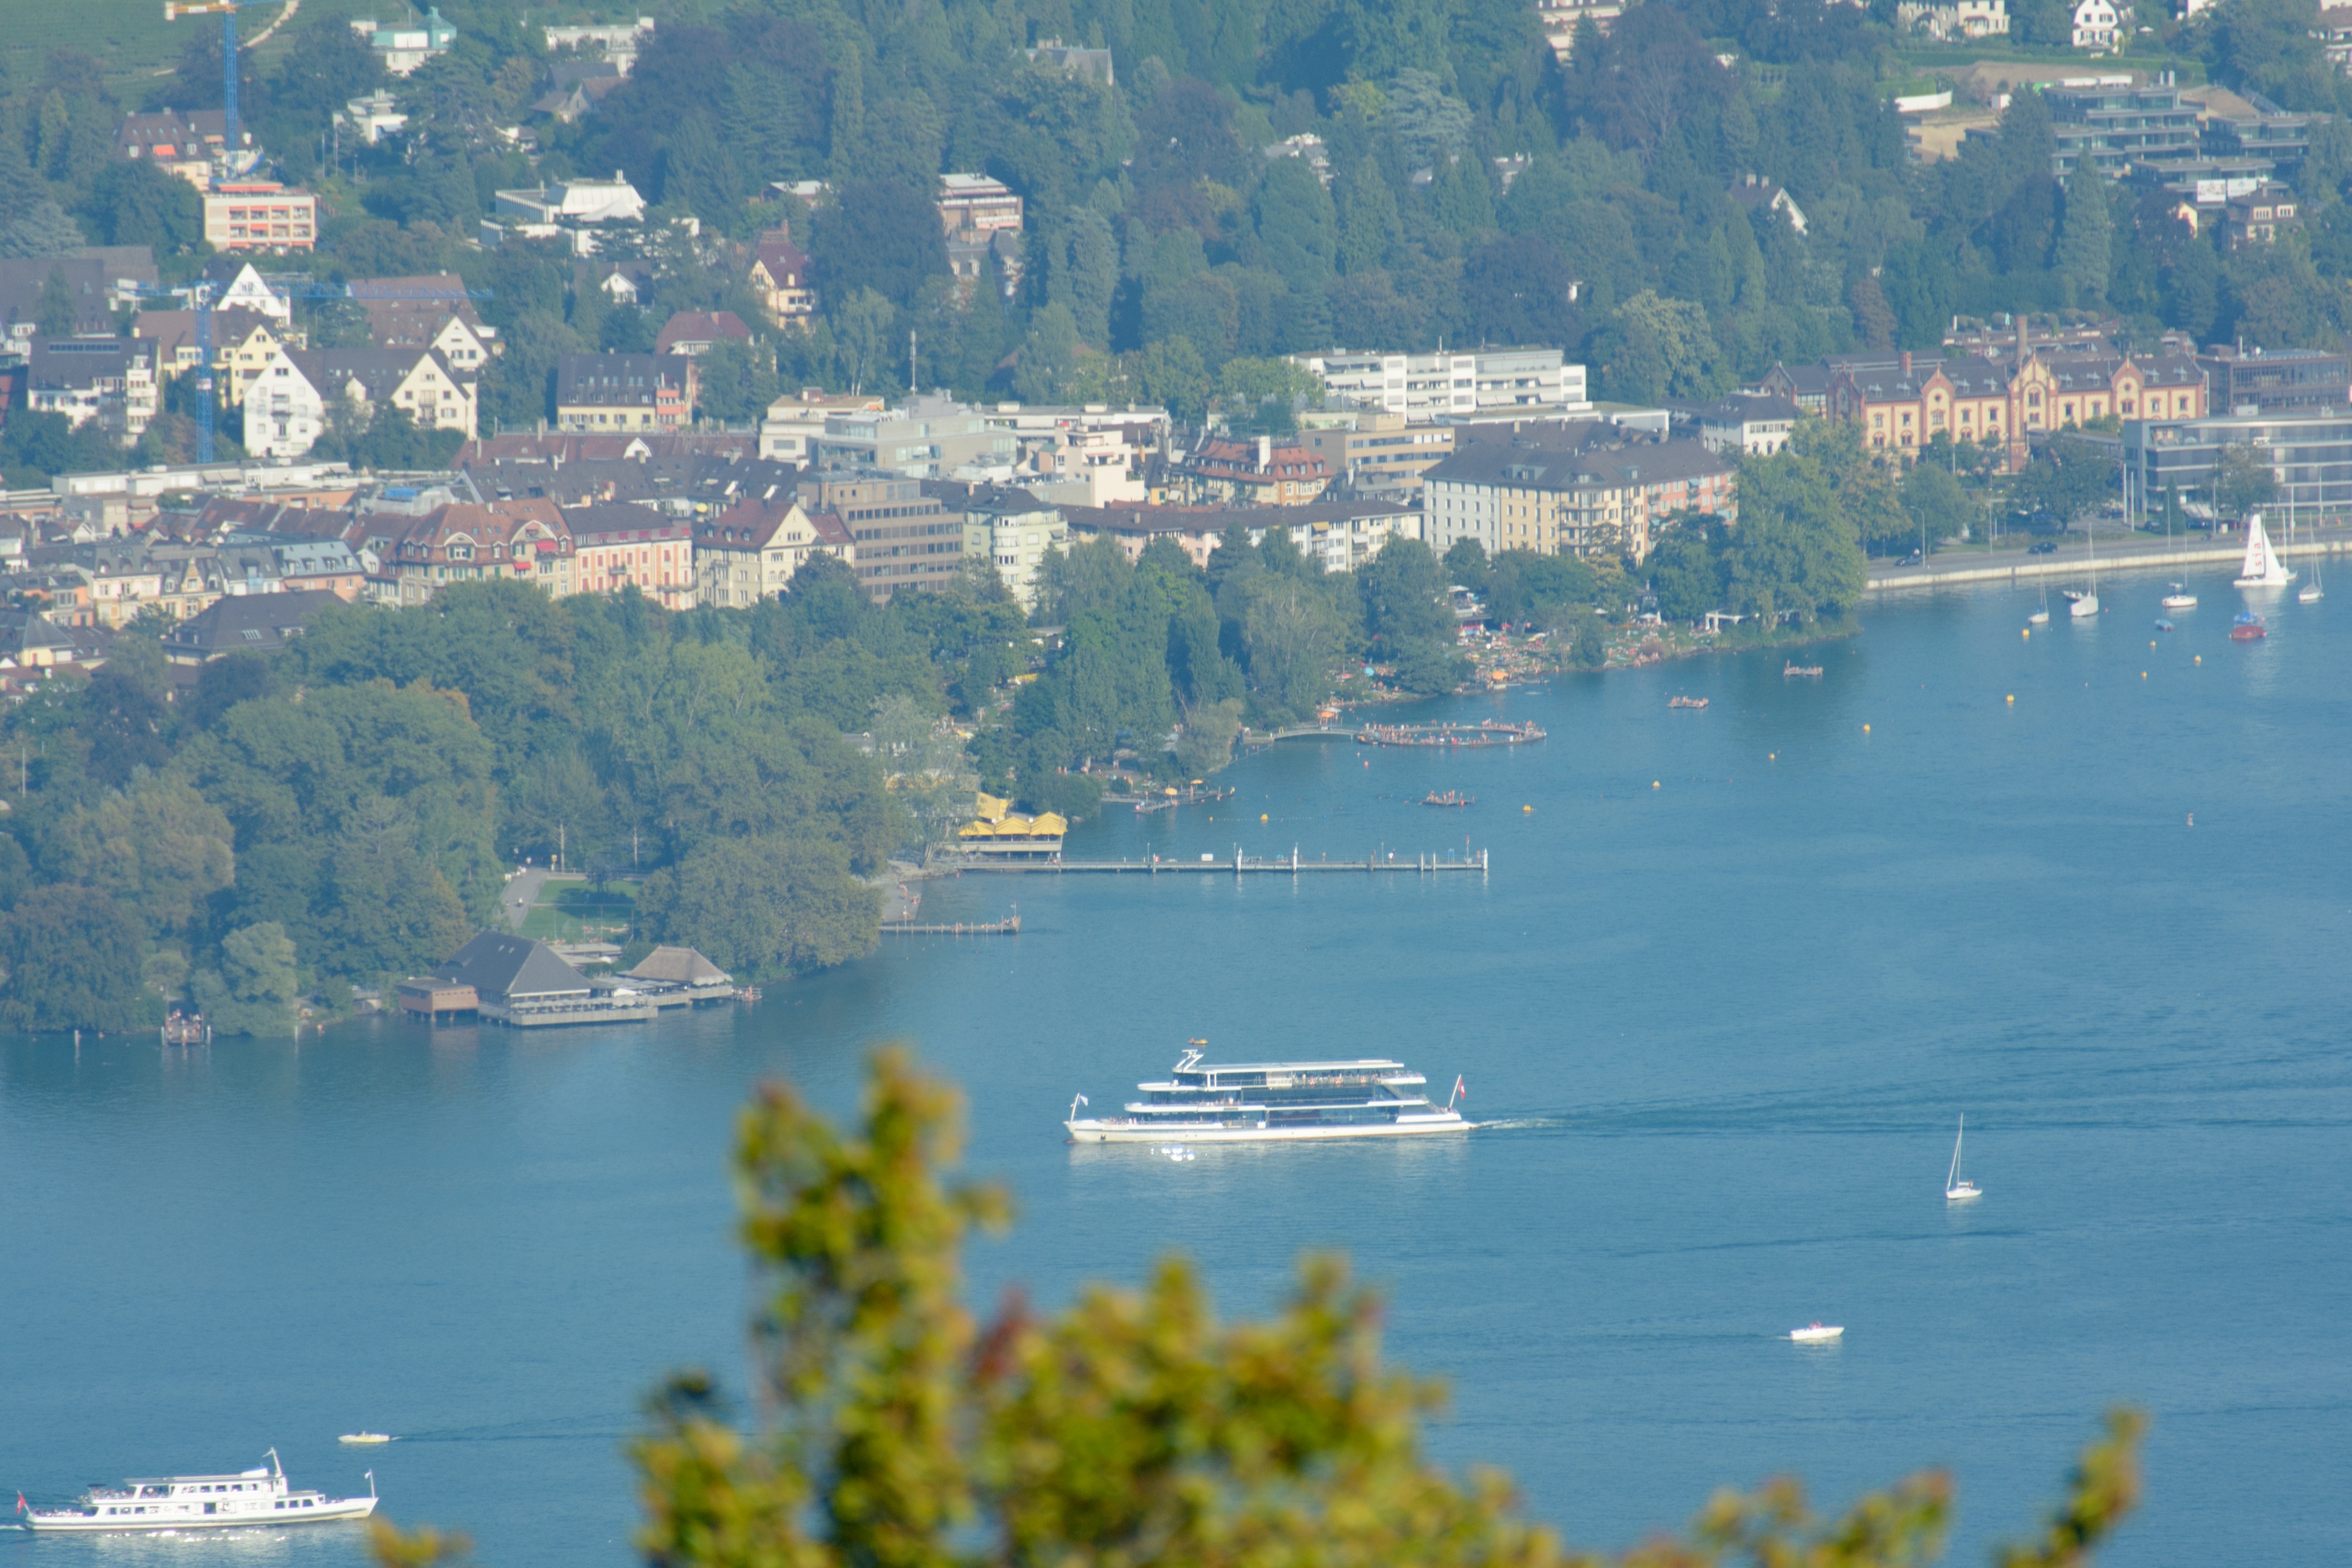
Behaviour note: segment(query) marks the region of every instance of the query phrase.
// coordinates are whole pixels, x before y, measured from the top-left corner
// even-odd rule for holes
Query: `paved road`
[[[508,883],[502,894],[501,909],[510,930],[520,933],[530,908],[538,899],[540,892],[551,873],[545,867],[522,871]]]

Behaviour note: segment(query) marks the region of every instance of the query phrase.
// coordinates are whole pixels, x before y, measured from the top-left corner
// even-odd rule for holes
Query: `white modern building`
[[[382,59],[387,73],[405,78],[428,60],[447,51],[457,37],[457,29],[444,20],[436,8],[430,8],[424,21],[404,26],[380,26],[374,18],[354,19],[349,25]]]
[[[497,191],[494,217],[482,220],[483,244],[495,246],[509,235],[525,238],[549,238],[568,233],[575,255],[591,255],[596,247],[590,229],[595,225],[642,222],[647,204],[618,170],[609,181],[585,179],[527,189]]]
[[[1565,363],[1561,350],[1528,347],[1411,354],[1339,350],[1292,357],[1322,382],[1327,398],[1385,409],[1416,423],[1589,410],[1585,366]]]
[[[595,26],[548,26],[543,31],[547,47],[551,52],[560,48],[584,50],[593,47],[601,48],[605,59],[615,66],[623,76],[628,75],[639,52],[650,41],[656,27],[656,18],[639,16],[632,25]]]

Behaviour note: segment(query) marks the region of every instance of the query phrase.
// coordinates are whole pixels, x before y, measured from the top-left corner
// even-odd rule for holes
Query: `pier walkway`
[[[1483,873],[1488,870],[1488,852],[1482,849],[1474,855],[1419,853],[1410,857],[1374,853],[1362,861],[1306,860],[1295,850],[1291,857],[1249,857],[1236,851],[1231,857],[1186,860],[1154,856],[1143,860],[1087,861],[977,862],[952,866],[956,871],[1035,874],[1214,874],[1238,876],[1245,874],[1305,874],[1325,873],[1432,874],[1467,872]]]
[[[1928,590],[1949,586],[1992,582],[2016,583],[2045,579],[2086,577],[2093,564],[2081,539],[2071,539],[2055,554],[2032,555],[2020,549],[1989,553],[1965,552],[1920,563],[1873,563],[1865,587],[1874,593]],[[2239,564],[2245,553],[2242,539],[2228,543],[2179,538],[2168,543],[2134,535],[2099,543],[2095,567],[2101,574]],[[2340,536],[2316,539],[2298,538],[2291,545],[2273,539],[2273,549],[2284,559],[2352,554],[2352,539]]]

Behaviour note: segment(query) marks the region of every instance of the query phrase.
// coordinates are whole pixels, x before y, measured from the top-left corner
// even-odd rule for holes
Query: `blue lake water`
[[[1826,1505],[1928,1463],[1958,1472],[1957,1563],[2030,1522],[2109,1402],[2152,1409],[2148,1505],[2105,1562],[2341,1563],[2352,1528],[2325,1483],[2352,1428],[2352,1102],[2346,1051],[2352,603],[2274,601],[2267,642],[2233,646],[2226,581],[2158,634],[2155,578],[2107,583],[2105,618],[2018,634],[2035,595],[1994,590],[1873,607],[1864,637],[1819,649],[1822,681],[1784,681],[1778,653],[1681,664],[1430,708],[1538,720],[1542,745],[1449,757],[1298,741],[1236,765],[1233,802],[1082,827],[1072,854],[1493,852],[1488,875],[967,879],[928,886],[930,918],[1024,916],[1018,939],[898,940],[873,960],[742,1008],[614,1030],[537,1036],[381,1024],[164,1059],[147,1040],[0,1041],[0,1487],[61,1500],[94,1479],[257,1464],[274,1443],[299,1483],[345,1490],[373,1467],[393,1518],[468,1529],[494,1568],[625,1563],[635,1507],[621,1448],[658,1373],[692,1361],[739,1373],[745,1295],[722,1157],[733,1112],[752,1081],[786,1072],[845,1109],[868,1041],[906,1036],[971,1093],[972,1166],[1011,1185],[1021,1224],[971,1255],[976,1300],[1019,1281],[1050,1302],[1093,1277],[1131,1281],[1168,1249],[1201,1259],[1229,1311],[1264,1311],[1303,1248],[1344,1248],[1389,1294],[1392,1354],[1453,1387],[1439,1456],[1503,1464],[1574,1542],[1621,1545],[1685,1520],[1713,1487],[1799,1470]],[[1139,1148],[1068,1147],[1056,1124],[1076,1091],[1107,1106],[1194,1035],[1220,1057],[1397,1054],[1504,1125],[1433,1145],[1212,1148],[1180,1165]],[[331,1526],[200,1540],[0,1540],[0,1564],[358,1564],[358,1532]],[[1981,1202],[1950,1211],[1939,1192],[1959,1113]],[[1842,1345],[1793,1346],[1787,1330],[1817,1318],[1848,1326]],[[337,1432],[401,1433],[389,1448],[340,1449]],[[1414,803],[1449,787],[1478,798],[1464,813]]]

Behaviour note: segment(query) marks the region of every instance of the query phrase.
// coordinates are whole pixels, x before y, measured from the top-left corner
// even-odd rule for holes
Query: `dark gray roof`
[[[480,998],[506,1000],[563,995],[587,995],[592,990],[587,978],[541,942],[503,933],[484,932],[472,938],[453,957],[431,971],[434,977],[472,985]]]
[[[1580,421],[1562,426],[1531,426],[1528,433],[1480,433],[1424,473],[1424,482],[1509,486],[1539,490],[1570,490],[1581,485],[1654,485],[1732,472],[1733,464],[1692,440],[1651,440],[1597,421]]]
[[[161,640],[168,653],[185,659],[191,655],[208,660],[238,652],[265,653],[280,649],[327,608],[343,602],[336,594],[320,590],[226,596],[201,613],[168,630]]]

